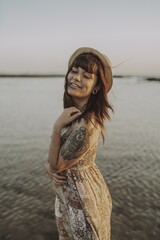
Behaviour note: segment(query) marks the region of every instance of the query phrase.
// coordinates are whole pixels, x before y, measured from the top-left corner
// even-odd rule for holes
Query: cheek
[[[92,89],[95,87],[96,83],[97,82],[93,81],[89,83],[88,86],[91,90]]]
[[[70,80],[72,77],[72,73],[69,73],[67,77],[67,80]]]

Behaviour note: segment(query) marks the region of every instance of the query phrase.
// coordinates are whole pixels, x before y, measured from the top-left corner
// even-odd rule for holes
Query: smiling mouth
[[[77,88],[82,89],[82,87],[77,84],[76,84],[72,82],[70,82],[69,85],[71,88]]]

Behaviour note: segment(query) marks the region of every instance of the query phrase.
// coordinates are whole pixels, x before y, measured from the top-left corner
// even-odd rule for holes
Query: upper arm
[[[61,147],[58,160],[58,163],[56,167],[56,171],[59,172],[64,170],[65,169],[70,167],[80,160],[87,151],[91,145],[92,144],[91,133],[93,128],[93,124],[91,129],[91,124],[86,124],[85,122],[81,122],[81,124],[78,124],[73,130],[65,142]]]
[[[89,146],[89,135],[88,130],[86,126],[80,126],[80,127],[73,130],[73,131],[66,141],[62,146],[60,151],[60,155],[62,156],[64,160],[71,160],[76,158],[80,156],[86,151]]]

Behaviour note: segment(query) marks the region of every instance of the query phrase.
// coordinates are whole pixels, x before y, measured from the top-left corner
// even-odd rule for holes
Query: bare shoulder
[[[92,131],[99,130],[99,126],[95,120],[93,116],[92,118],[91,118],[88,120],[87,120],[83,118],[79,121],[76,122],[73,127],[73,131],[75,129],[79,129],[83,130],[81,129],[85,130],[85,131],[87,134],[88,135],[92,134],[94,132]]]

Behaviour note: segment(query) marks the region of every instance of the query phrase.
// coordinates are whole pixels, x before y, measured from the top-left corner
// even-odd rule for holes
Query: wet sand
[[[42,164],[39,164],[35,159],[29,164],[30,168],[23,166],[23,171],[16,172],[13,168],[14,162],[12,161],[12,167],[4,167],[1,172],[2,180],[0,185],[1,187],[1,196],[0,200],[2,208],[0,214],[1,216],[0,239],[17,240],[42,240],[40,239],[49,240],[58,239],[58,235],[56,227],[54,212],[54,194],[52,191],[50,181],[44,171]],[[104,160],[105,156],[100,147],[98,155],[101,156],[101,161],[98,157],[99,166],[104,176],[111,193],[113,204],[112,220],[111,224],[112,228],[112,240],[125,239],[123,240],[133,239],[138,240],[143,240],[159,239],[160,229],[160,224],[158,224],[160,215],[159,206],[159,202],[157,198],[158,187],[159,183],[157,185],[150,182],[150,187],[148,186],[149,182],[145,181],[143,182],[142,177],[138,179],[137,176],[135,181],[130,171],[130,177],[125,177],[128,166],[121,166],[121,169],[118,174],[115,164],[112,163],[114,159],[110,159],[105,165]],[[149,177],[141,173],[145,179]],[[126,159],[126,161],[131,161],[131,159]],[[132,163],[133,167],[137,163]],[[119,165],[120,163],[122,159],[119,159]],[[146,189],[142,188],[146,185]]]

